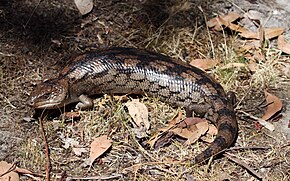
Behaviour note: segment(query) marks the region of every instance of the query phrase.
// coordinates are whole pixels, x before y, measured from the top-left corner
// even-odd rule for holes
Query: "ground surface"
[[[128,121],[129,117],[122,103],[103,97],[96,99],[95,102],[105,101],[105,111],[97,106],[91,111],[81,112],[80,118],[73,120],[66,120],[59,118],[59,113],[46,116],[44,124],[51,153],[52,178],[59,177],[65,170],[68,176],[86,177],[97,176],[119,180],[171,180],[175,179],[186,180],[254,180],[262,177],[267,180],[290,180],[289,123],[290,88],[289,74],[281,73],[281,65],[289,64],[288,56],[282,54],[274,48],[267,50],[267,57],[271,63],[275,58],[275,64],[259,61],[259,74],[235,67],[228,72],[220,70],[223,64],[239,61],[244,57],[232,43],[236,37],[229,32],[208,31],[204,20],[229,11],[247,12],[249,8],[259,10],[261,6],[266,19],[272,20],[267,13],[274,9],[273,22],[264,25],[269,26],[279,22],[277,26],[289,27],[289,9],[284,2],[262,1],[262,6],[259,1],[250,1],[246,6],[234,1],[179,1],[169,0],[160,2],[132,0],[128,1],[95,1],[93,12],[87,15],[80,16],[72,1],[22,1],[0,1],[0,119],[0,159],[41,174],[45,174],[45,148],[38,122],[25,119],[35,112],[24,104],[34,86],[42,80],[54,77],[65,64],[70,56],[91,50],[113,46],[125,46],[150,49],[173,57],[181,61],[188,61],[199,58],[211,58],[223,60],[222,65],[209,72],[218,79],[226,90],[235,90],[239,101],[237,109],[251,113],[256,116],[261,116],[263,111],[259,109],[264,99],[264,89],[281,98],[284,106],[282,119],[275,123],[276,130],[271,132],[264,128],[256,130],[255,121],[240,113],[238,113],[240,132],[234,149],[227,152],[253,169],[258,175],[224,156],[214,160],[208,165],[190,167],[187,163],[171,164],[163,164],[171,160],[192,160],[194,156],[208,145],[202,142],[187,147],[174,138],[169,146],[153,150],[140,144],[143,140],[138,140],[132,131],[132,126]],[[113,146],[102,159],[95,162],[91,168],[81,166],[88,153],[77,157],[70,148],[64,148],[63,138],[70,138],[77,141],[84,147],[88,147],[93,138],[108,133],[113,141]],[[176,114],[177,109],[151,98],[144,97],[142,100],[148,108],[152,129],[152,133],[163,125]]]

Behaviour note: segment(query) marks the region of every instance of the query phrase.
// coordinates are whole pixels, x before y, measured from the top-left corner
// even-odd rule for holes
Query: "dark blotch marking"
[[[217,112],[219,116],[222,116],[235,117],[235,112],[227,108],[223,108],[217,111]]]
[[[221,136],[217,136],[215,140],[214,139],[214,143],[215,143],[222,148],[226,147],[227,143],[226,139],[225,138]]]
[[[228,131],[232,133],[233,134],[235,134],[237,130],[236,128],[227,123],[222,123],[221,125],[220,123],[219,130],[220,131]]]
[[[210,148],[207,149],[203,151],[205,152],[201,153],[203,154],[203,157],[207,158],[213,155],[214,152],[215,151]]]

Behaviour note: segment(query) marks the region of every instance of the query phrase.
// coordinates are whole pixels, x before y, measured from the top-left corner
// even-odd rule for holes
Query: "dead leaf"
[[[61,119],[79,119],[81,114],[79,113],[81,112],[63,112],[65,113],[61,114]]]
[[[204,121],[199,123],[195,125],[197,128],[198,129],[194,132],[192,132],[192,134],[185,143],[185,145],[189,145],[195,142],[203,135],[208,131],[209,127],[209,125],[207,121],[205,119]]]
[[[179,123],[178,123],[177,127],[182,128],[188,127],[189,126],[198,124],[198,123],[206,121],[206,120],[201,118],[195,117],[188,117],[186,118],[182,121]]]
[[[147,144],[149,144],[151,148],[154,148],[154,146],[157,141],[160,137],[161,136],[160,132],[155,133],[151,138],[150,136],[150,138],[147,142]]]
[[[284,36],[282,35],[281,34],[278,38],[278,42],[276,43],[278,43],[278,47],[281,51],[285,53],[290,54],[290,44],[286,41]]]
[[[90,149],[90,165],[92,165],[92,164],[95,160],[97,158],[100,156],[111,147],[112,143],[111,145],[112,140],[108,139],[107,135],[102,135],[104,136],[101,136],[97,138],[96,137],[92,143],[91,142]]]
[[[93,8],[93,0],[74,0],[75,3],[77,8],[78,8],[79,12],[83,15],[88,14]]]
[[[286,30],[283,28],[267,28],[269,29],[265,29],[265,38],[267,39],[271,39],[279,36]]]
[[[278,113],[282,110],[282,101],[277,97],[276,96],[265,91],[264,94],[265,92],[266,101],[268,105],[266,110],[262,118],[264,120],[268,120]]]
[[[187,127],[179,127],[172,129],[172,132],[179,136],[187,139],[186,143],[184,144],[189,145],[195,142],[196,141],[203,135],[208,131],[209,126],[207,120],[199,118],[186,118],[188,119],[187,122],[188,122]],[[196,124],[192,123],[196,121]],[[193,122],[191,123],[190,123],[191,121]]]
[[[162,128],[159,128],[157,133],[156,133],[151,137],[147,143],[148,144],[149,144],[151,148],[157,148],[155,147],[162,145],[156,142],[165,142],[164,140],[159,141],[159,139],[164,139],[168,138],[169,140],[168,135],[165,135],[164,137],[164,133],[166,134],[171,131],[169,131],[169,130],[176,126],[176,125],[182,121],[182,112],[180,111],[169,121],[167,126]]]
[[[220,68],[222,69],[237,68],[246,67],[248,66],[244,63],[229,63],[225,65]]]
[[[219,62],[218,60],[214,59],[195,59],[191,61],[190,64],[190,65],[200,68],[204,70],[207,70],[212,68],[218,64]]]
[[[239,51],[242,52],[247,52],[251,50],[255,50],[260,49],[261,45],[260,46],[260,41],[258,40],[252,39],[254,40],[248,40],[238,41]],[[242,46],[239,45],[243,44],[242,45]]]
[[[176,128],[172,129],[172,131],[174,134],[184,138],[189,139],[192,135],[193,133],[192,132],[197,130],[197,127],[194,125],[192,125],[190,129],[186,128]]]
[[[210,123],[209,128],[207,134],[212,135],[212,136],[217,135],[218,131],[216,127],[217,126],[215,126],[211,124]]]
[[[114,100],[115,100],[119,102],[125,102],[129,101],[129,97],[126,95],[115,95],[113,96]]]
[[[222,26],[220,25],[225,25],[230,23],[236,20],[241,17],[240,15],[234,12],[231,12],[226,15],[219,16],[211,19],[207,22],[207,26],[210,28],[213,28],[213,26],[215,30],[220,31],[222,30]],[[223,19],[225,24],[221,24],[221,21],[220,23],[219,18],[222,18]]]
[[[160,135],[156,141],[155,142],[153,146],[152,144],[152,148],[157,149],[163,147],[171,142],[171,139],[174,135],[175,134],[171,131],[169,131],[164,134]]]
[[[134,121],[133,124],[138,126],[139,127],[145,126],[145,127],[148,131],[150,127],[150,123],[148,117],[148,110],[146,106],[137,99],[134,99],[130,102],[125,103],[125,104],[129,111],[129,113],[133,120]]]
[[[257,68],[257,63],[251,60],[250,61],[248,65],[249,70],[253,72],[256,72]]]
[[[267,39],[271,39],[277,37],[283,33],[285,31],[284,28],[266,28],[268,29],[264,29],[265,38]],[[259,39],[262,37],[258,34],[260,34],[260,32],[253,32],[249,30],[245,29],[239,32],[241,33],[239,35],[245,38],[252,39]]]
[[[169,127],[168,125],[169,129],[174,126],[178,123],[182,121],[182,112],[180,111],[177,112],[179,113],[175,115],[173,119],[171,119],[168,123]]]
[[[0,180],[7,181],[19,181],[20,179],[18,173],[14,172],[14,171],[16,167],[17,166],[11,165],[13,164],[8,163],[5,161],[1,161],[0,164],[0,176],[1,174]]]
[[[250,39],[259,39],[259,33],[257,32],[253,32],[249,30],[245,29],[242,30],[244,31],[240,31],[239,35],[245,38]]]
[[[217,135],[218,130],[217,129],[214,125],[210,124],[209,123],[209,128],[206,135],[205,135],[201,137],[202,141],[209,143],[212,143],[214,140],[215,139],[214,136]]]
[[[240,32],[247,31],[248,31],[247,29],[242,27],[239,25],[237,25],[227,21],[221,17],[219,17],[218,21],[223,25],[228,28],[234,31]]]

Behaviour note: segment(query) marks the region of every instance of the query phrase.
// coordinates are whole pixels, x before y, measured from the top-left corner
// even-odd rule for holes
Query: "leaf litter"
[[[180,111],[171,121],[169,121],[166,127],[160,128],[158,129],[158,133],[154,134],[148,142],[150,146],[155,148],[159,148],[169,143],[171,138],[174,136],[178,136],[185,139],[184,145],[190,145],[194,143],[203,136],[207,133],[212,135],[218,132],[213,130],[215,129],[211,127],[210,131],[209,132],[209,127],[210,127],[207,120],[195,117],[182,119],[182,115]],[[204,139],[208,142],[209,142],[213,139]]]
[[[108,139],[108,137],[107,135],[103,135],[103,136],[98,137],[94,139],[90,146],[90,155],[89,159],[90,161],[90,165],[92,165],[94,161],[107,151],[112,145],[112,140]]]

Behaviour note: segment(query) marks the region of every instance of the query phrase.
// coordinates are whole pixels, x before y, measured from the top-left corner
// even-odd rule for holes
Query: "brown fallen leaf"
[[[256,72],[256,71],[258,67],[258,66],[255,60],[250,58],[248,58],[249,60],[248,64],[247,65],[247,66],[251,72]]]
[[[238,14],[234,12],[231,12],[226,15],[219,16],[211,19],[207,22],[207,26],[210,28],[213,28],[213,26],[215,30],[220,31],[222,30],[222,25],[228,26],[227,25],[230,23],[235,21],[240,18],[242,17]],[[219,20],[219,18],[222,18],[223,19],[223,23],[222,24]]]
[[[81,116],[80,112],[64,112],[63,115],[62,113],[60,117],[62,117],[60,118],[65,120],[72,119],[79,119],[81,117],[80,114]]]
[[[244,63],[229,63],[221,67],[222,71],[223,69],[236,68],[246,67],[248,66]]]
[[[179,136],[183,138],[187,139],[185,143],[185,144],[189,145],[193,143],[198,140],[201,136],[205,134],[209,129],[208,121],[204,119],[194,117],[192,118],[185,118],[184,120],[180,121],[179,120],[181,116],[181,112],[164,128],[160,128],[158,133],[151,137],[150,141],[148,141],[148,143],[151,147],[156,148],[156,144],[159,147],[169,143],[173,135],[172,134]],[[178,121],[175,120],[177,119]]]
[[[163,144],[159,142],[167,142],[163,140],[165,139],[169,139],[169,136],[173,136],[171,135],[165,135],[164,137],[164,134],[168,134],[166,133],[171,132],[169,130],[176,126],[176,125],[182,121],[182,112],[180,111],[169,121],[167,126],[162,128],[159,128],[157,133],[150,137],[149,141],[146,143],[149,144],[151,148],[155,148]],[[159,141],[160,139],[164,139],[160,141]]]
[[[192,134],[185,143],[185,145],[190,145],[195,142],[203,135],[208,131],[209,127],[209,125],[207,121],[205,120],[202,122],[198,123],[195,125],[197,129],[194,133],[193,131]]]
[[[147,144],[151,145],[150,146],[150,148],[154,148],[154,146],[159,138],[160,138],[161,134],[162,133],[158,132],[156,133],[152,136],[150,138],[147,142]]]
[[[198,124],[198,123],[206,121],[207,120],[197,117],[188,117],[184,119],[184,120],[177,124],[177,127],[182,128],[184,128],[189,127],[189,126]]]
[[[199,118],[188,118],[184,119],[187,120],[185,124],[187,126],[180,126],[180,123],[177,128],[172,129],[172,132],[179,136],[187,139],[188,140],[184,143],[188,145],[193,143],[196,141],[203,135],[207,132],[209,127],[208,124],[207,120]]]
[[[143,126],[147,129],[145,130],[149,130],[150,126],[150,124],[148,116],[148,110],[146,106],[137,99],[134,99],[130,102],[125,103],[125,104],[129,111],[129,113],[133,120],[133,125],[136,125],[138,127],[143,127]]]
[[[268,120],[274,116],[282,110],[283,104],[282,106],[282,101],[277,97],[276,96],[265,91],[264,91],[266,99],[266,101],[268,105],[266,110],[262,118],[264,120]]]
[[[180,111],[177,112],[179,113],[175,115],[174,118],[171,119],[168,123],[169,126],[168,127],[169,129],[182,121],[182,112]]]
[[[93,0],[74,0],[75,4],[79,11],[82,15],[88,14],[93,8]]]
[[[277,37],[283,33],[285,31],[284,28],[266,28],[268,29],[264,29],[264,35],[266,35],[262,37],[265,37],[267,39],[271,39]],[[239,32],[241,33],[239,35],[245,38],[250,39],[259,39],[261,38],[260,33],[260,32],[256,31],[258,32],[253,32],[249,30],[245,29],[243,29],[243,30]]]
[[[206,135],[205,135],[201,137],[202,141],[209,143],[212,143],[214,140],[215,139],[214,136],[217,135],[218,130],[217,129],[214,125],[210,124],[209,123],[209,128]]]
[[[129,101],[129,99],[128,95],[115,95],[113,96],[114,100],[115,100],[119,102],[125,102]]]
[[[94,139],[90,146],[90,165],[92,165],[92,164],[95,160],[97,158],[100,156],[111,147],[112,143],[111,145],[112,140],[108,139],[107,135],[104,135]]]
[[[175,134],[171,131],[169,131],[164,134],[160,135],[156,141],[155,141],[154,145],[150,146],[153,148],[156,149],[163,147],[171,142],[171,140],[174,135]]]
[[[266,39],[270,39],[275,38],[281,35],[285,30],[284,28],[266,28],[265,31],[265,37]]]
[[[218,64],[220,62],[216,59],[195,59],[191,61],[190,64],[190,65],[200,68],[204,70],[207,70],[212,68]]]
[[[238,34],[241,36],[248,39],[259,39],[259,35],[258,32],[253,32],[249,30],[246,30],[246,29],[242,31]]]
[[[222,18],[224,17],[219,17],[218,20],[221,24],[230,29],[237,32],[247,31],[247,29],[239,25],[237,25],[233,23],[229,22],[224,19]]]
[[[172,129],[172,131],[174,134],[179,136],[183,138],[189,139],[191,137],[192,133],[192,131],[196,131],[197,129],[198,128],[194,125],[195,126],[191,126],[191,128],[187,129],[189,128],[176,128]]]
[[[239,47],[241,52],[247,52],[251,50],[256,50],[260,48],[261,47],[260,42],[261,41],[257,40],[253,39],[254,40],[246,40],[242,42],[239,43],[242,44],[240,43],[244,44],[240,47]]]
[[[281,34],[278,38],[277,44],[278,42],[278,47],[281,51],[285,53],[290,54],[290,43],[289,43],[286,41],[284,36],[282,35]]]
[[[20,179],[18,173],[17,173],[14,171],[16,167],[16,166],[6,162],[7,161],[1,161],[0,164],[0,180],[7,181],[19,181]]]

